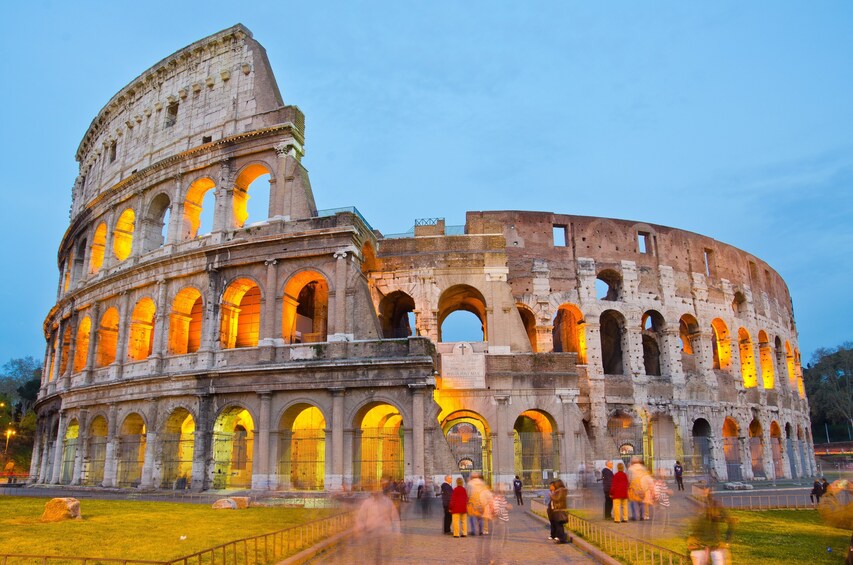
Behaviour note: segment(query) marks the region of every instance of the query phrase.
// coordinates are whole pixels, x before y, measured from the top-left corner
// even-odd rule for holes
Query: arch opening
[[[257,284],[250,279],[242,278],[231,283],[224,293],[220,307],[221,322],[220,331],[220,347],[224,349],[250,347],[254,347],[258,345],[260,329],[261,292]]]
[[[736,422],[731,418],[727,417],[724,421],[722,430],[724,455],[726,463],[727,477],[729,481],[740,481],[743,477],[741,465],[740,446],[739,428]]]
[[[617,271],[610,269],[606,269],[598,273],[595,284],[596,296],[598,300],[613,301],[617,301],[621,299],[622,285],[622,277]]]
[[[128,346],[127,355],[129,360],[137,361],[147,359],[151,354],[153,350],[154,336],[154,321],[156,310],[155,302],[150,298],[146,297],[137,302],[132,313],[128,339]]]
[[[97,227],[94,233],[90,250],[89,267],[89,274],[95,275],[99,272],[103,265],[105,255],[107,231],[107,226],[105,222],[101,222]]]
[[[727,326],[721,319],[716,318],[711,322],[712,332],[713,369],[728,370],[731,365],[731,343]]]
[[[685,461],[685,467],[694,472],[700,472],[706,474],[710,474],[713,468],[713,454],[712,431],[710,423],[705,418],[697,418],[694,422],[692,427],[693,455],[690,461]]]
[[[251,488],[252,484],[253,460],[253,448],[254,426],[252,417],[248,411],[238,406],[231,406],[222,411],[214,423],[212,449],[212,483],[214,489],[241,488]]]
[[[442,429],[458,469],[467,482],[472,472],[480,472],[486,483],[491,484],[492,477],[491,434],[487,424],[480,414],[469,411],[460,411],[449,415],[442,423]]]
[[[462,284],[452,286],[445,290],[439,299],[438,308],[439,341],[445,342],[462,341],[488,341],[488,329],[486,321],[486,301],[480,291],[471,286]],[[469,313],[475,317],[476,321],[469,315],[456,313],[461,311]]]
[[[60,483],[66,485],[71,484],[73,476],[73,472],[78,448],[79,434],[79,423],[76,419],[72,419],[67,426],[63,444],[62,468],[60,478]]]
[[[738,339],[740,355],[741,374],[743,381],[744,388],[755,388],[757,385],[757,377],[753,344],[750,336],[746,329],[742,327],[738,329]]]
[[[234,193],[234,219],[236,227],[240,228],[268,220],[270,216],[270,208],[271,178],[269,171],[265,166],[258,164],[252,164],[245,168],[236,179]]]
[[[119,261],[123,261],[129,257],[132,251],[135,228],[135,213],[133,209],[127,208],[120,216],[113,232],[113,255]]]
[[[194,418],[186,408],[177,408],[169,416],[165,424],[161,437],[161,453],[160,458],[162,466],[161,485],[162,489],[183,490],[188,489],[192,483],[193,461],[196,429]]]
[[[525,485],[538,488],[546,485],[551,480],[558,479],[560,470],[559,457],[559,442],[557,438],[557,429],[553,419],[549,414],[539,410],[526,410],[516,418],[513,428],[515,475],[519,476]]]
[[[321,411],[315,406],[303,404],[290,407],[283,415],[279,425],[279,465],[280,485],[286,489],[315,491],[324,489],[325,481],[326,445],[326,421]]]
[[[118,461],[117,486],[124,488],[135,488],[140,485],[145,458],[146,444],[146,427],[143,419],[138,413],[131,413],[125,419],[120,430],[118,445]]]
[[[119,316],[118,311],[115,307],[111,307],[102,315],[100,326],[98,332],[96,362],[96,367],[104,367],[112,363],[116,360],[116,353],[118,337],[119,321]]]
[[[577,306],[572,304],[564,304],[559,307],[553,323],[553,352],[575,352],[578,356],[578,364],[586,364],[586,323],[583,314]]]
[[[174,299],[170,315],[169,336],[169,353],[180,355],[198,351],[201,342],[203,315],[203,299],[200,291],[192,287],[188,287],[181,290]]]
[[[624,371],[623,360],[623,345],[625,322],[624,317],[619,313],[613,310],[607,310],[600,315],[600,334],[601,344],[602,366],[604,374],[609,375],[622,375]]]
[[[213,219],[216,202],[216,194],[215,183],[210,178],[202,178],[197,180],[189,187],[183,206],[182,228],[181,239],[185,241],[193,239],[201,235],[205,235],[211,232],[213,227]]]
[[[104,479],[104,470],[106,459],[106,450],[108,430],[106,418],[100,416],[96,416],[89,425],[87,443],[87,456],[84,461],[82,479],[82,483],[89,486],[98,486],[102,484]]]
[[[149,252],[157,249],[163,246],[167,241],[168,233],[168,220],[170,213],[171,205],[171,201],[169,197],[166,193],[159,193],[151,202],[143,219],[142,226],[142,248],[143,252]]]
[[[383,335],[386,339],[403,338],[414,335],[412,330],[416,327],[414,314],[415,306],[414,299],[403,291],[393,291],[381,299],[379,307],[379,314]]]
[[[404,462],[404,433],[402,416],[397,408],[389,404],[381,403],[367,406],[361,410],[353,426],[356,431],[353,453],[353,466],[354,482],[363,490],[377,490],[381,485],[383,480],[403,480],[405,471]]]
[[[319,273],[315,271],[303,271],[291,278],[284,290],[282,324],[282,332],[285,339],[289,344],[327,342],[328,335],[329,287],[325,278]]]

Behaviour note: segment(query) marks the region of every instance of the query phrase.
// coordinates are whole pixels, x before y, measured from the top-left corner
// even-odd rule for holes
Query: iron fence
[[[156,561],[76,556],[60,556],[13,554],[0,555],[0,565],[92,565],[99,564],[142,565],[267,565],[312,546],[326,538],[350,529],[354,520],[354,512],[346,512],[292,527],[271,533],[237,540],[169,561]]]
[[[731,509],[754,510],[788,510],[811,509],[816,508],[816,504],[810,500],[808,492],[778,493],[739,493],[735,494],[721,493],[716,493],[715,498],[724,506]]]
[[[674,551],[615,531],[609,528],[587,521],[568,512],[568,521],[566,528],[585,540],[595,545],[610,556],[630,564],[669,565],[689,565],[693,562],[689,556]],[[535,513],[544,517],[546,513],[544,503],[537,501],[531,501],[531,510]]]

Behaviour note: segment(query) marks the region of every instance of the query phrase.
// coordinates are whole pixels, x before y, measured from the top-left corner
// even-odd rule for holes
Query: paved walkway
[[[422,516],[416,502],[401,504],[401,533],[396,535],[383,546],[380,561],[373,555],[371,546],[363,540],[350,540],[320,555],[308,563],[329,565],[372,564],[393,565],[418,563],[451,565],[455,564],[474,565],[494,563],[498,565],[527,565],[531,563],[578,564],[590,564],[597,563],[571,544],[556,545],[548,540],[548,526],[527,514],[526,509],[513,508],[507,528],[506,538],[503,542],[500,527],[490,536],[469,536],[465,538],[456,538],[442,534],[441,509],[439,501],[434,499],[430,516]]]

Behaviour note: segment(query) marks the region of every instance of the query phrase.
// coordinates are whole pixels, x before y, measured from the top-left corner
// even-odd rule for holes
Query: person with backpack
[[[518,475],[516,475],[513,484],[513,490],[515,494],[517,503],[519,505],[523,505],[522,490],[523,484]]]

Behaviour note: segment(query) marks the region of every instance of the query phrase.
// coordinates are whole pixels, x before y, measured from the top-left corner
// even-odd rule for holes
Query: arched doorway
[[[383,335],[385,339],[405,338],[413,335],[416,321],[414,312],[415,308],[414,298],[402,291],[395,291],[382,298],[379,305],[379,314]]]
[[[763,431],[762,427],[757,419],[753,419],[749,426],[750,448],[752,470],[754,478],[766,478],[766,473],[763,458],[764,454]]]
[[[307,404],[299,404],[289,408],[282,416],[279,426],[279,463],[280,487],[284,489],[305,490],[323,490],[325,482],[326,421],[322,413],[317,407]]]
[[[404,479],[404,447],[403,420],[399,410],[393,404],[377,403],[362,407],[353,424],[356,434],[353,452],[353,471],[355,484],[363,490],[375,490],[379,488],[383,479],[400,480]]]
[[[238,406],[231,406],[222,411],[214,424],[213,439],[213,472],[212,483],[214,489],[241,488],[251,488],[252,480],[252,470],[254,426],[252,417],[246,409]]]
[[[693,455],[691,461],[684,466],[695,472],[701,472],[706,474],[710,474],[713,467],[712,429],[710,424],[705,418],[699,418],[694,421],[692,429],[693,447]]]
[[[487,308],[485,299],[481,292],[472,286],[462,284],[452,286],[445,290],[439,299],[438,310],[439,341],[446,342],[467,341],[471,342],[488,341],[488,329],[486,312]],[[467,312],[468,314],[458,313],[456,312]]]
[[[648,433],[648,442],[651,452],[647,458],[647,462],[650,466],[650,470],[654,470],[659,468],[670,469],[673,467],[676,459],[676,433],[675,424],[671,416],[664,414],[656,414],[649,420]]]
[[[629,464],[631,458],[636,455],[643,455],[643,435],[642,424],[638,422],[629,414],[621,410],[617,410],[609,419],[607,425],[608,433],[614,443],[615,447],[626,466]]]
[[[120,430],[118,450],[118,461],[117,486],[125,488],[139,486],[141,479],[146,446],[146,426],[141,416],[136,413],[131,413],[125,419]]]
[[[774,475],[776,479],[784,478],[783,448],[781,428],[777,422],[773,421],[770,426],[770,438],[774,471]]]
[[[92,421],[89,427],[88,440],[87,459],[84,465],[83,480],[83,484],[90,486],[97,486],[102,484],[104,479],[104,470],[106,458],[106,450],[108,430],[106,418],[97,415]]]
[[[736,422],[731,418],[726,418],[722,427],[723,444],[727,473],[727,477],[729,481],[739,481],[743,479],[741,464],[740,451],[739,428]]]
[[[79,424],[76,419],[72,419],[67,427],[64,442],[63,460],[60,480],[61,484],[70,484],[72,480],[75,461],[77,452],[79,432]]]
[[[549,481],[558,478],[560,470],[559,459],[559,442],[557,438],[557,429],[552,417],[544,412],[537,410],[527,410],[517,418],[513,427],[515,474],[519,476],[525,485],[531,487],[540,487],[547,485]]]
[[[193,416],[184,408],[178,408],[171,414],[166,422],[161,438],[161,454],[160,458],[162,466],[161,488],[168,489],[182,490],[187,489],[191,485],[193,464],[195,424]]]
[[[302,271],[293,276],[287,283],[284,289],[282,323],[282,334],[287,343],[308,343],[323,342],[327,340],[328,327],[329,287],[325,278],[320,274],[314,271]]]
[[[492,470],[491,433],[484,419],[477,413],[466,411],[460,411],[449,415],[442,424],[442,429],[456,464],[467,481],[467,473],[480,472],[487,483],[491,484]]]

